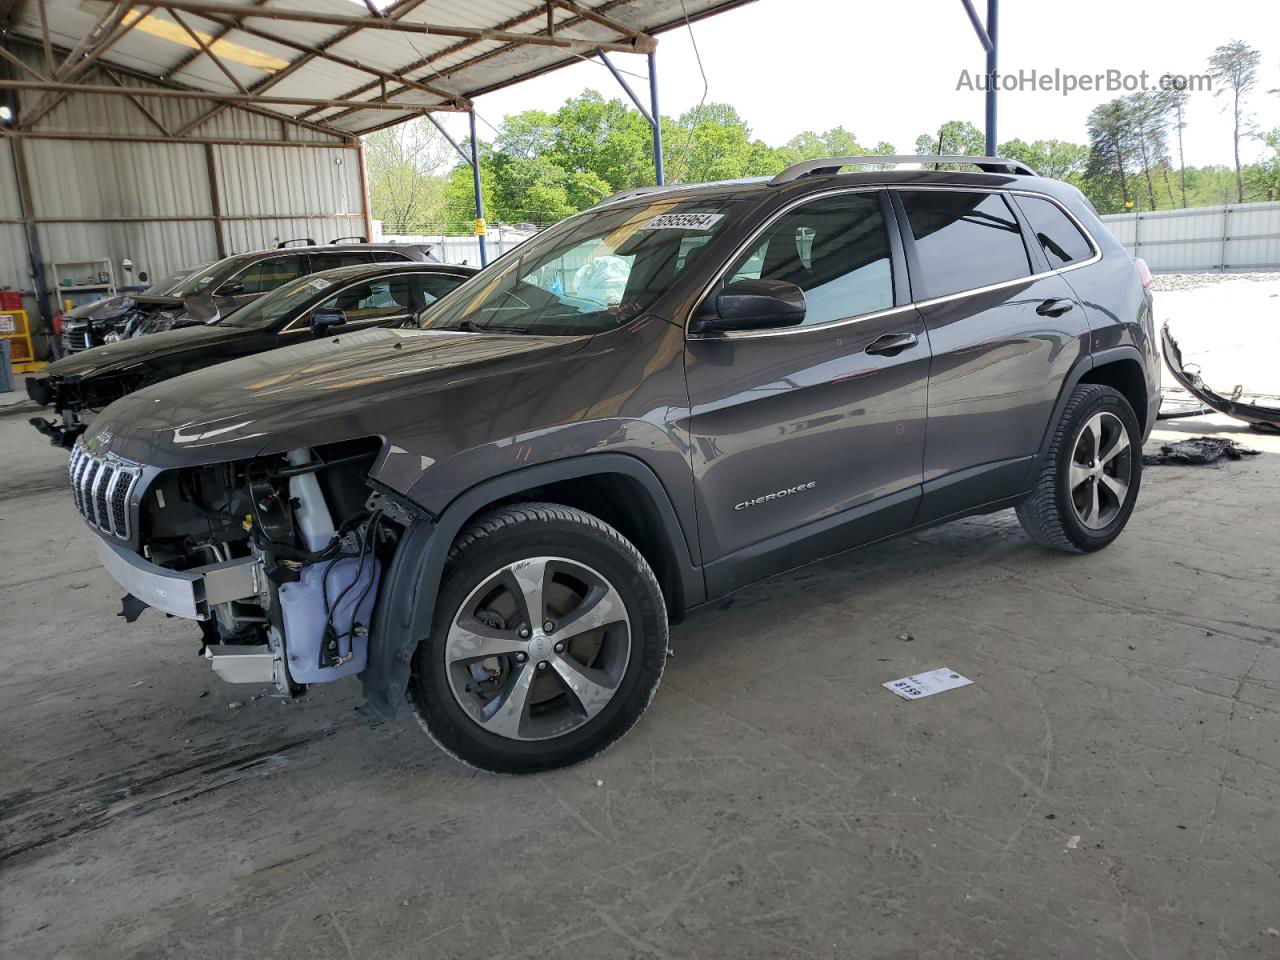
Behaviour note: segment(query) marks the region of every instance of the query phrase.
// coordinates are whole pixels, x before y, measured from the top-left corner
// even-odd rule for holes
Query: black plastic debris
[[[1259,451],[1242,445],[1232,439],[1201,436],[1162,445],[1158,454],[1143,454],[1143,465],[1211,465],[1223,459],[1239,460],[1243,457],[1257,455]]]

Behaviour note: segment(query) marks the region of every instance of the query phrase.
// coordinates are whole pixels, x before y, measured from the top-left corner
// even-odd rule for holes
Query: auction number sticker
[[[714,213],[687,213],[683,214],[667,214],[656,216],[641,228],[646,230],[663,229],[708,230],[722,218],[724,214]]]
[[[948,668],[944,667],[938,669],[888,682],[881,685],[904,699],[915,700],[948,690],[970,685],[973,681],[956,673]]]

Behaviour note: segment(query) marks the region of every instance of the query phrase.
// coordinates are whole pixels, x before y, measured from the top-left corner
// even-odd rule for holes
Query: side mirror
[[[343,310],[335,308],[318,308],[312,312],[310,319],[310,325],[313,335],[318,338],[326,336],[333,329],[347,325],[347,316]]]
[[[245,285],[241,282],[229,282],[220,287],[217,292],[217,296],[233,296],[241,294],[245,292]]]
[[[786,281],[745,279],[725,286],[714,299],[714,312],[708,312],[695,318],[694,332],[749,330],[799,325],[806,315],[806,304],[803,291],[796,285]]]

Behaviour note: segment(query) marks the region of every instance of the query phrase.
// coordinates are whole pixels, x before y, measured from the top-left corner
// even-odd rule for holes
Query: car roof
[[[229,265],[234,264],[241,266],[263,259],[278,255],[282,256],[316,252],[384,251],[397,252],[412,250],[428,254],[435,245],[430,243],[331,243],[327,244],[276,247],[230,255],[220,260],[213,262],[210,266],[221,264]]]
[[[403,261],[350,265],[311,273],[297,279],[303,279],[320,277],[333,282],[344,282],[363,279],[369,277],[408,272],[452,273],[469,275],[479,271],[473,266],[431,262]]]
[[[835,158],[829,161],[808,161],[795,167],[813,167],[791,176],[792,167],[776,176],[704,183],[632,188],[607,198],[592,209],[634,204],[639,205],[661,200],[684,201],[748,199],[784,192],[789,196],[840,186],[894,187],[925,186],[981,187],[987,189],[1023,190],[1044,193],[1062,199],[1072,198],[1079,192],[1068,183],[1039,176],[1021,164],[992,157],[991,170],[972,171],[957,169],[856,169],[847,173],[840,169],[839,160],[854,158]],[[980,161],[985,158],[927,156],[882,159],[943,164]],[[855,158],[870,164],[877,158]],[[1009,164],[1009,170],[995,169],[1003,164]]]

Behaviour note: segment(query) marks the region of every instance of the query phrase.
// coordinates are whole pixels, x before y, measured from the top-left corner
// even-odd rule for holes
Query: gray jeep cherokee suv
[[[408,695],[431,737],[454,756],[489,770],[527,772],[574,762],[603,749],[635,723],[654,695],[668,652],[668,623],[751,582],[837,552],[946,520],[1013,507],[1032,539],[1060,550],[1097,551],[1119,536],[1133,509],[1159,390],[1150,298],[1137,265],[1075,189],[998,158],[940,158],[961,170],[841,172],[844,167],[898,160],[876,156],[804,162],[769,180],[648,189],[619,195],[538,235],[445,296],[411,328],[363,331],[244,358],[143,389],[111,404],[76,446],[69,466],[75,503],[95,533],[99,558],[126,589],[126,618],[150,607],[199,622],[214,671],[231,681],[272,682],[287,695],[307,684],[358,675],[372,715],[391,715]]]

